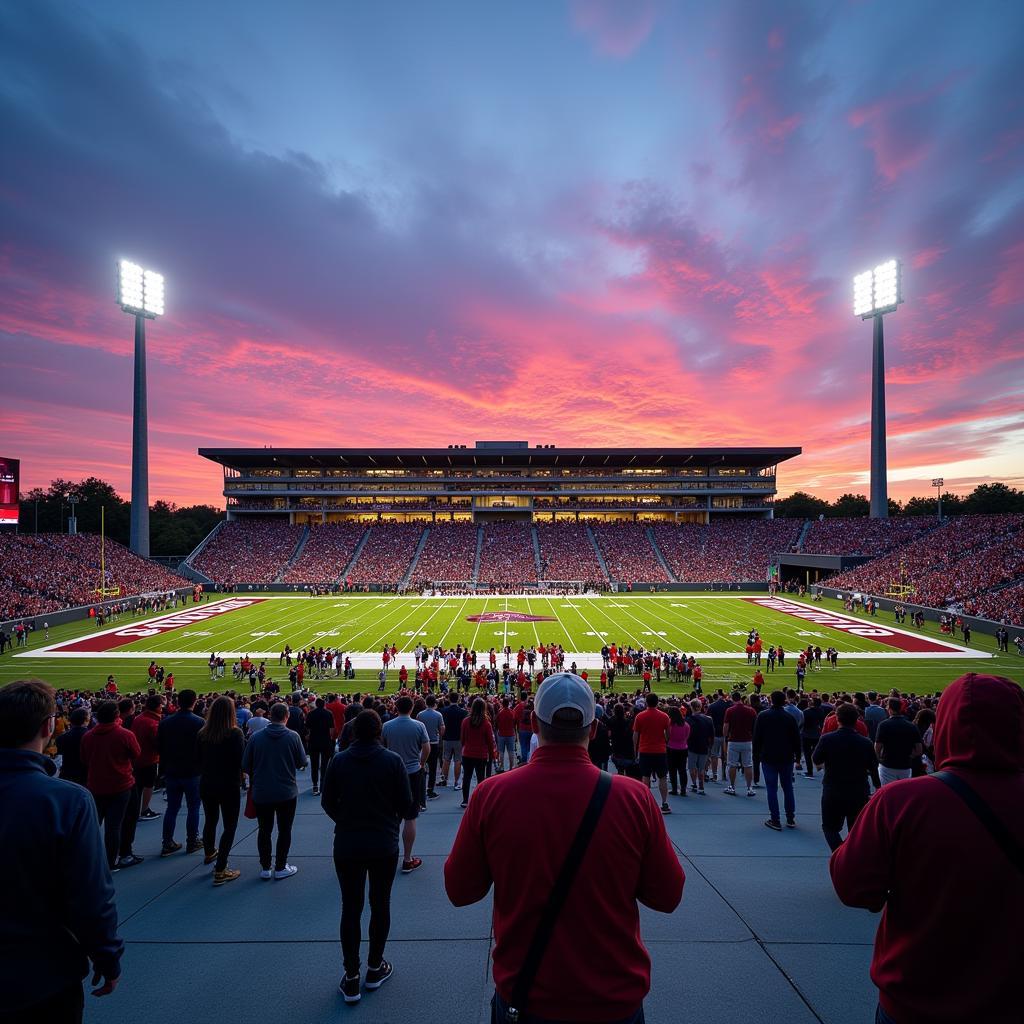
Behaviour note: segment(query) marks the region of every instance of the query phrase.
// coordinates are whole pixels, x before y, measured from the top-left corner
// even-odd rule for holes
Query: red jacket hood
[[[970,673],[955,680],[942,695],[938,705],[934,734],[935,763],[937,769],[958,768],[1011,773],[1024,771],[1024,692],[1019,685],[1006,678]]]

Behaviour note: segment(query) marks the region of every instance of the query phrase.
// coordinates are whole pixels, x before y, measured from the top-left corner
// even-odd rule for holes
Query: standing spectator
[[[867,695],[868,703],[864,710],[864,720],[868,733],[868,738],[874,743],[878,725],[887,719],[886,710],[879,704],[879,694],[875,691],[869,691]]]
[[[200,791],[205,817],[203,840],[206,864],[214,863],[213,885],[218,886],[237,879],[241,871],[228,868],[228,856],[234,840],[239,814],[241,773],[241,762],[245,743],[242,731],[238,725],[234,702],[230,697],[220,696],[215,699],[209,710],[206,721],[198,736],[201,769]],[[215,844],[218,818],[222,819],[223,829],[219,847]]]
[[[187,804],[186,823],[186,853],[190,854],[203,848],[199,833],[200,791],[200,766],[198,744],[198,735],[204,720],[192,712],[197,698],[194,690],[184,688],[178,696],[178,711],[163,718],[158,727],[158,744],[159,758],[164,778],[167,803],[163,824],[163,839],[161,856],[168,856],[181,849],[182,845],[174,840],[175,823],[183,798]]]
[[[775,831],[781,831],[778,795],[778,786],[782,786],[787,827],[795,829],[794,763],[799,759],[801,747],[799,728],[796,721],[786,710],[786,695],[781,691],[774,691],[770,697],[770,707],[757,716],[753,730],[752,753],[754,763],[760,765],[764,779],[770,815],[764,824]]]
[[[315,701],[315,707],[306,717],[312,793],[316,796],[320,791],[320,780],[334,752],[333,734],[335,722],[333,714],[326,708],[324,699],[319,697]]]
[[[426,707],[417,715],[417,719],[423,723],[427,731],[430,747],[427,765],[428,776],[427,781],[427,795],[429,799],[437,799],[436,784],[438,765],[441,749],[441,744],[445,734],[445,728],[443,716],[436,708],[436,697],[431,693],[426,698]]]
[[[123,858],[125,867],[134,866],[142,861],[128,850],[125,857],[119,858],[122,826],[135,785],[132,763],[140,755],[140,747],[134,735],[120,724],[116,702],[103,700],[96,709],[96,724],[81,740],[81,757],[88,770],[87,785],[95,800],[98,818],[104,827],[104,843],[111,872],[118,870]]]
[[[857,817],[869,799],[868,778],[880,789],[877,759],[871,741],[858,734],[855,728],[858,717],[855,705],[845,703],[836,708],[839,729],[822,737],[813,753],[813,762],[824,768],[821,803],[822,828],[827,842],[833,851],[842,843],[841,832],[845,821],[848,832],[852,830]]]
[[[550,676],[537,692],[538,749],[524,768],[483,782],[465,817],[445,867],[445,888],[454,906],[479,902],[494,884],[493,1020],[507,1022],[509,1006],[539,1019],[642,1022],[642,1004],[650,986],[650,958],[640,939],[638,902],[664,913],[671,913],[681,900],[684,876],[651,792],[629,779],[600,772],[586,755],[595,717],[594,695],[588,684],[567,672]],[[553,893],[554,880],[571,857],[577,868],[565,893]],[[536,972],[524,978],[524,960],[539,939],[542,947]],[[584,944],[579,941],[579,921],[600,920]],[[522,808],[529,808],[531,828],[522,829]]]
[[[701,701],[695,697],[690,703],[691,714],[686,718],[690,728],[688,739],[688,767],[691,785],[690,792],[705,796],[705,779],[708,762],[708,752],[715,738],[714,733],[715,726],[711,717],[703,713]]]
[[[157,777],[159,756],[158,731],[162,713],[163,701],[161,695],[153,693],[146,698],[143,712],[136,716],[132,722],[131,729],[139,742],[141,753],[135,765],[136,786],[140,811],[137,820],[146,822],[160,819],[160,815],[151,809],[150,804]]]
[[[645,699],[647,708],[635,716],[633,723],[634,750],[643,785],[650,786],[652,776],[657,778],[661,800],[662,813],[672,813],[667,801],[668,789],[668,765],[667,748],[671,723],[668,715],[658,708],[658,696],[649,692]]]
[[[751,705],[745,704],[740,692],[733,692],[732,703],[724,716],[723,735],[728,751],[729,785],[722,791],[729,795],[736,795],[735,782],[738,770],[742,769],[747,786],[747,796],[752,798],[755,794],[752,786],[753,778],[753,730],[758,711]],[[757,699],[755,695],[751,695],[752,702]]]
[[[903,703],[899,697],[890,697],[887,702],[888,718],[879,724],[875,738],[875,750],[879,763],[879,773],[882,785],[911,777],[913,760],[920,759],[922,751],[921,737],[917,727],[903,715]]]
[[[465,809],[468,805],[472,776],[475,771],[478,784],[482,783],[487,773],[487,767],[490,761],[496,760],[497,756],[492,726],[487,716],[485,701],[478,697],[473,700],[469,716],[462,721],[461,730],[462,756],[464,773],[462,786],[463,796],[461,807]]]
[[[333,855],[342,898],[340,933],[345,974],[339,988],[347,1004],[360,1001],[360,923],[368,880],[370,905],[369,944],[365,984],[368,989],[376,989],[392,975],[393,967],[383,956],[390,928],[390,897],[399,855],[399,823],[410,814],[413,802],[408,773],[399,755],[381,746],[381,718],[372,710],[363,710],[354,719],[352,744],[332,759],[325,774],[321,805],[335,824]]]
[[[441,787],[447,786],[450,767],[453,773],[453,788],[459,788],[462,760],[461,725],[467,714],[466,710],[460,705],[458,695],[453,693],[448,696],[447,702],[441,712],[444,723],[444,738],[442,742],[443,759],[441,774]]]
[[[83,1012],[82,980],[92,962],[94,996],[108,996],[118,985],[123,944],[118,935],[114,891],[92,797],[81,787],[55,778],[53,762],[42,753],[52,740],[56,715],[54,689],[39,680],[13,682],[0,689],[0,842],[4,863],[4,896],[0,924],[0,946],[3,950],[3,1017],[46,1024],[80,1024]]]
[[[717,783],[719,779],[719,763],[721,763],[721,782],[726,781],[726,761],[723,734],[725,714],[730,705],[725,699],[724,694],[719,690],[714,701],[710,703],[707,709],[707,715],[711,718],[714,728],[714,735],[709,752],[710,758],[710,781]],[[704,780],[702,773],[701,784],[702,789]]]
[[[812,778],[814,774],[813,761],[813,754],[821,737],[826,714],[820,696],[814,695],[803,713],[803,720],[800,731],[806,777]]]
[[[422,866],[422,859],[414,856],[413,851],[416,836],[418,815],[425,806],[425,774],[424,769],[430,750],[428,733],[423,723],[410,717],[413,704],[412,697],[403,694],[396,702],[395,709],[398,715],[383,725],[382,738],[385,746],[399,755],[407,770],[413,799],[403,825],[403,850],[402,873],[407,874]]]
[[[83,705],[72,709],[69,720],[71,727],[56,738],[57,751],[61,758],[60,778],[85,786],[87,781],[87,769],[80,756],[80,746],[82,738],[87,732],[91,714],[88,706]]]
[[[882,913],[872,959],[871,978],[879,990],[879,1024],[958,1024],[965,1021],[1014,1024],[1020,1020],[1020,924],[1024,916],[1024,889],[1020,869],[1020,851],[1024,845],[1024,691],[1010,679],[968,674],[951,683],[939,700],[935,730],[936,774],[883,786],[867,803],[846,841],[831,855],[830,870],[837,894],[844,904]],[[957,970],[936,970],[936,964],[956,964]],[[985,979],[965,985],[964,978]]]
[[[688,742],[690,731],[690,726],[677,706],[672,705],[668,712],[670,720],[667,755],[668,761],[670,787],[670,795],[687,796],[687,776]]]
[[[498,761],[497,771],[501,773],[504,769],[507,754],[508,770],[514,768],[516,764],[516,717],[510,706],[510,700],[509,696],[504,696],[496,720],[497,729]]]
[[[287,862],[298,795],[296,771],[308,764],[299,734],[287,728],[288,705],[278,702],[270,708],[270,724],[252,737],[244,750],[242,768],[250,777],[253,801],[258,821],[257,847],[261,866],[260,878],[283,880],[297,873],[297,868]],[[272,870],[272,836],[276,820],[278,834]]]

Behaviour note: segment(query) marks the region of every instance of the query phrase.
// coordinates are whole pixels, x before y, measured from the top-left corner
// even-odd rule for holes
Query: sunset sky
[[[887,319],[890,494],[927,494],[937,474],[956,492],[993,479],[1024,484],[1024,4],[1017,2],[647,2],[296,2],[181,0],[0,3],[0,455],[22,458],[22,490],[62,477],[101,476],[129,494],[133,323],[114,303],[115,259],[125,256],[165,273],[168,314],[149,327],[151,498],[221,504],[219,470],[196,455],[198,446],[442,446],[494,437],[563,445],[802,445],[804,455],[781,468],[780,491],[867,492],[871,326],[852,317],[852,274],[893,256],[904,260],[906,304]]]

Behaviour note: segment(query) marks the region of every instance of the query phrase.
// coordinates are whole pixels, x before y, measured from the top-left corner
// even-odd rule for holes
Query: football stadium
[[[0,1024],[336,1024],[676,1024],[711,1019],[748,1024],[1020,1024],[1020,921],[1024,915],[1024,205],[1021,188],[1024,5],[927,2],[548,0],[520,4],[158,3],[0,3],[4,158],[0,178]]]

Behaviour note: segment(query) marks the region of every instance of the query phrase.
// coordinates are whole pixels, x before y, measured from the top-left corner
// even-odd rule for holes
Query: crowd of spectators
[[[272,520],[245,519],[225,522],[193,561],[194,568],[217,583],[270,583],[275,581],[293,555],[305,527]]]
[[[806,553],[878,557],[914,541],[937,527],[939,521],[933,516],[895,516],[887,519],[857,518],[828,518],[812,522],[803,542],[802,551]]]
[[[619,582],[635,582],[654,583],[669,582],[670,578],[657,556],[649,538],[646,525],[641,523],[612,523],[594,525],[592,529],[603,556],[608,573],[612,580]]]
[[[543,580],[580,581],[604,587],[608,581],[599,561],[593,544],[583,524],[569,523],[541,523],[536,526],[540,546]]]
[[[377,523],[372,527],[351,575],[353,585],[374,584],[394,588],[400,583],[408,570],[425,527],[419,524],[387,523]]]
[[[678,581],[701,583],[758,581],[765,580],[768,566],[775,555],[792,550],[799,538],[804,520],[792,519],[767,520],[743,518],[712,519],[710,524],[659,525],[654,527],[655,542]]]
[[[969,614],[977,615],[997,621],[1011,623],[1019,625],[1024,624],[1024,580],[990,593],[965,601],[965,611]]]
[[[344,523],[328,523],[311,526],[309,536],[299,557],[284,575],[283,582],[311,584],[317,586],[328,586],[339,581],[366,529],[364,525]]]
[[[48,613],[66,608],[92,604],[99,600],[98,590],[103,589],[125,596],[181,588],[188,581],[159,565],[138,557],[122,545],[106,539],[102,556],[105,575],[101,589],[101,539],[95,535],[27,534],[0,534],[0,621]]]
[[[473,523],[439,523],[431,526],[410,582],[416,588],[429,587],[436,581],[469,581],[473,579],[477,541],[477,528]]]
[[[484,526],[479,571],[479,581],[497,591],[517,588],[524,583],[532,585],[537,581],[537,569],[531,524],[509,523],[492,523]]]

